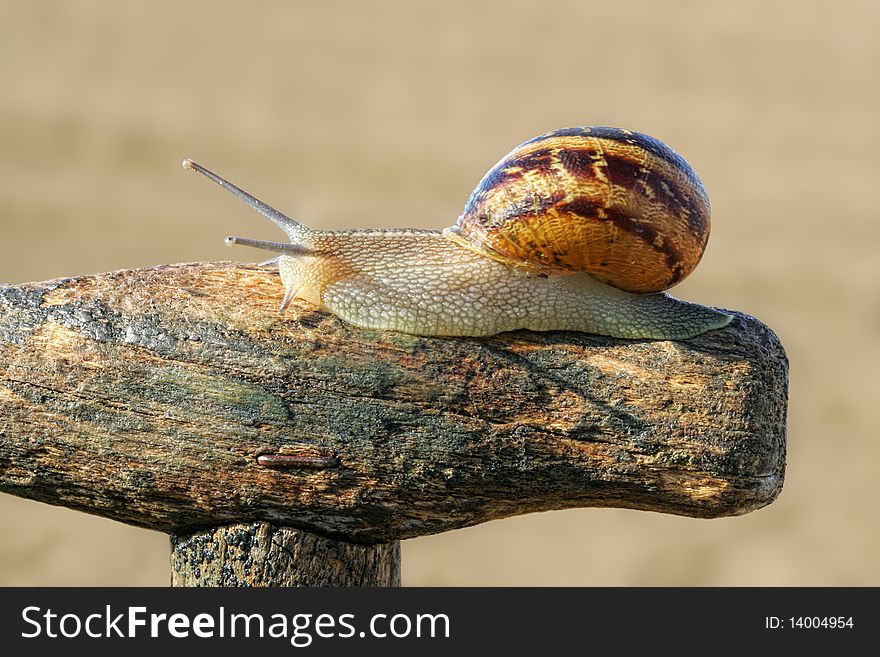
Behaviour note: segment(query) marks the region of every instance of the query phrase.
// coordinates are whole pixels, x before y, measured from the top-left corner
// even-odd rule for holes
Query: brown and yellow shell
[[[451,238],[490,257],[548,275],[586,271],[605,283],[630,292],[657,292],[677,284],[696,267],[706,246],[710,228],[710,205],[702,184],[688,162],[663,143],[648,135],[611,127],[575,127],[547,133],[517,146],[487,173],[472,194],[456,224],[445,232]]]

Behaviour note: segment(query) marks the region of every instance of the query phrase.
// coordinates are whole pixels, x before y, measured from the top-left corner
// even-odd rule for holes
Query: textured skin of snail
[[[732,316],[711,308],[681,301],[661,292],[689,275],[701,258],[709,233],[709,202],[701,182],[686,161],[660,141],[646,135],[616,128],[565,128],[531,139],[512,150],[487,173],[470,197],[458,222],[444,231],[414,230],[366,230],[320,231],[310,229],[253,199],[244,199],[285,231],[294,246],[277,259],[286,292],[283,310],[292,298],[303,298],[356,326],[422,335],[484,336],[512,330],[572,330],[624,338],[685,339],[728,325]],[[250,196],[207,171],[208,176],[240,197]]]
[[[307,245],[316,255],[280,257],[279,266],[284,287],[296,291],[295,296],[313,303],[362,328],[395,330],[416,335],[484,336],[517,329],[546,330],[572,330],[625,338],[685,339],[729,323],[731,316],[707,307],[678,300],[664,293],[632,294],[607,286],[585,273],[562,276],[539,276],[463,247],[436,231],[389,230],[383,231],[309,231],[298,242]]]

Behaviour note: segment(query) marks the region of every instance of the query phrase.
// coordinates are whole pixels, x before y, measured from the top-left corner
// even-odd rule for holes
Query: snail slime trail
[[[389,229],[311,230],[188,158],[182,166],[200,172],[265,216],[285,232],[290,242],[271,242],[234,237],[225,241],[274,251],[285,291],[282,312],[294,298],[304,299],[358,327],[437,336],[485,336],[512,330],[573,330],[621,338],[686,339],[727,325],[733,317],[716,309],[675,299],[662,291],[688,277],[703,256],[710,230],[710,204],[700,179],[684,159],[659,140],[637,132],[610,127],[579,127],[557,130],[528,140],[503,157],[480,181],[455,224],[445,230]]]

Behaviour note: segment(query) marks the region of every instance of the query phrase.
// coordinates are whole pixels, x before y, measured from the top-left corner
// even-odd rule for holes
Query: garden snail
[[[709,202],[700,180],[685,160],[657,139],[636,132],[606,127],[566,128],[539,136],[516,147],[488,172],[472,194],[455,225],[442,231],[397,229],[311,230],[190,160],[182,162],[223,186],[278,225],[289,236],[290,244],[229,237],[226,244],[242,244],[280,253],[277,262],[286,291],[281,311],[296,297],[309,301],[362,328],[395,330],[418,335],[483,336],[516,329],[581,331],[623,338],[685,339],[729,324],[731,316],[714,309],[676,299],[661,292],[686,277],[700,260],[709,235]]]

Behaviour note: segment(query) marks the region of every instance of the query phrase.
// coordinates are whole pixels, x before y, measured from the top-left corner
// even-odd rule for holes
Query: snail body
[[[359,327],[423,335],[484,336],[515,329],[580,331],[624,338],[685,339],[728,324],[732,316],[706,306],[680,301],[660,291],[687,277],[701,257],[709,234],[709,204],[701,183],[687,163],[664,144],[646,135],[612,128],[568,128],[537,137],[515,148],[488,172],[472,194],[456,224],[443,231],[400,229],[312,230],[273,209],[199,165],[185,159],[184,166],[200,171],[257,209],[285,231],[289,244],[227,237],[227,243],[255,246],[280,253],[277,263],[286,292],[282,310],[295,298],[304,299]]]

